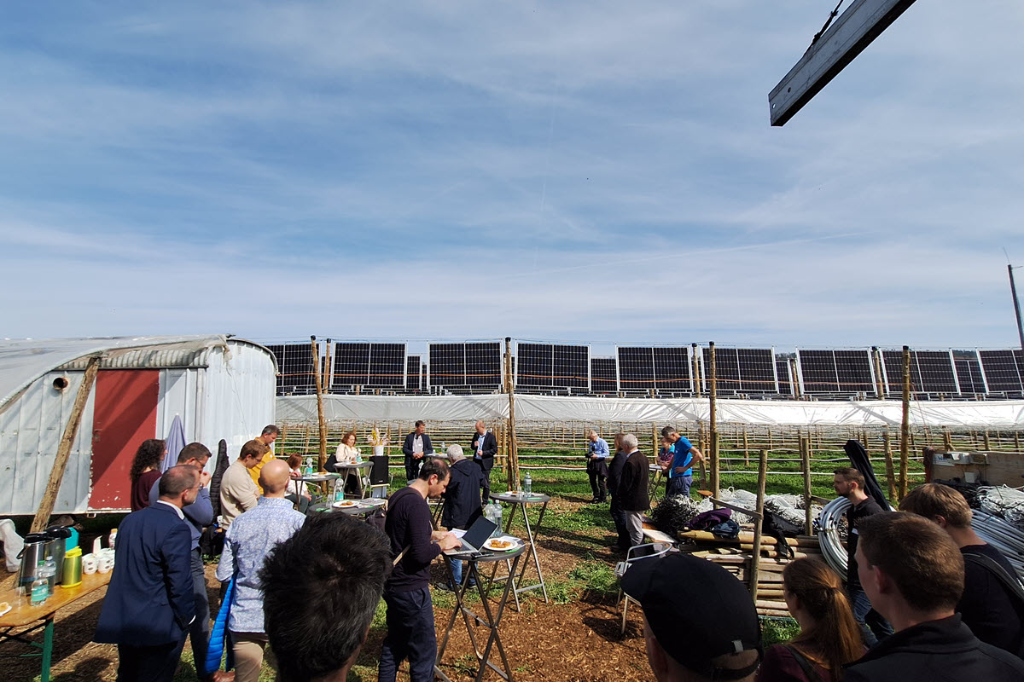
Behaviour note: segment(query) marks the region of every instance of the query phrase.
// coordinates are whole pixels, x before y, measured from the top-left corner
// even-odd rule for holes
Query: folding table
[[[538,493],[508,493],[491,493],[490,499],[511,504],[504,530],[506,534],[510,531],[517,509],[521,510],[525,525],[531,554],[538,578],[538,583],[523,587],[522,582],[529,562],[522,562],[517,576],[515,570],[506,562],[509,572],[508,577],[496,579],[514,581],[515,587],[513,594],[517,611],[521,608],[518,594],[541,588],[546,604],[548,600],[546,587],[537,552],[535,538],[539,531],[548,504],[551,498],[547,495]],[[536,524],[532,526],[528,517],[527,505],[542,504]],[[497,566],[491,575],[493,581]]]

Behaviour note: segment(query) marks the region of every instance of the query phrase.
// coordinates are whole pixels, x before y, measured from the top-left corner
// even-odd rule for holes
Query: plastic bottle
[[[50,596],[48,579],[43,574],[45,562],[39,562],[37,569],[36,579],[30,584],[30,603],[34,605],[43,603]]]
[[[47,559],[40,563],[37,573],[38,578],[46,581],[47,589],[47,596],[52,596],[56,581],[56,563],[51,559]]]
[[[503,512],[501,504],[496,501],[493,501],[494,509],[494,522],[496,527],[492,534],[493,537],[498,537],[503,535],[502,518]]]
[[[529,496],[532,492],[532,479],[530,473],[526,471],[524,482],[524,493]]]
[[[305,461],[305,475],[310,476],[313,474],[312,459],[311,457],[307,457]]]
[[[341,478],[335,478],[333,486],[334,486],[333,497],[334,502],[341,502],[344,498],[344,485]]]
[[[110,531],[108,542],[108,547],[115,550],[117,534],[117,529],[115,528]]]

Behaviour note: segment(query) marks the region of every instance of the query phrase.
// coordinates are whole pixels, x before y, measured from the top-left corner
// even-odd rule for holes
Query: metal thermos
[[[24,547],[19,556],[21,561],[17,579],[17,586],[22,593],[26,594],[30,591],[32,582],[36,580],[39,563],[45,561],[46,555],[46,546],[51,539],[46,533],[31,533],[24,538]]]
[[[53,560],[56,566],[56,584],[60,584],[62,580],[63,565],[66,551],[66,542],[67,538],[71,537],[71,530],[64,526],[57,525],[49,528],[45,531],[45,535],[49,538],[46,548],[46,555]]]

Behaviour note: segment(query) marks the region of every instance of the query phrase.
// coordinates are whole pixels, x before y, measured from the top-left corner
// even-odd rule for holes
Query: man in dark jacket
[[[405,458],[405,466],[407,478],[410,483],[417,479],[419,470],[425,455],[433,454],[433,450],[429,436],[425,434],[425,423],[419,419],[415,424],[415,428],[405,439],[402,450]]]
[[[1024,679],[1024,662],[1007,652],[978,640],[954,610],[964,588],[964,560],[954,541],[936,525],[916,514],[899,512],[878,514],[858,521],[859,540],[856,558],[862,586],[874,606],[893,626],[896,633],[883,640],[858,661],[846,666],[844,682],[935,682],[975,680],[989,682],[1018,681]]]
[[[629,537],[625,524],[625,517],[618,500],[618,489],[622,471],[627,459],[627,453],[622,450],[621,440],[624,434],[616,433],[614,440],[615,451],[608,468],[608,489],[611,496],[610,513],[617,532],[617,540],[616,547],[623,552],[629,549]]]
[[[835,491],[838,495],[846,497],[852,506],[846,513],[847,523],[849,531],[847,543],[848,558],[847,591],[854,616],[860,627],[866,644],[870,647],[874,646],[879,640],[892,634],[892,628],[876,611],[861,586],[856,563],[854,558],[858,543],[858,525],[861,520],[883,512],[882,508],[866,491],[865,478],[861,472],[854,468],[845,467],[835,470],[833,485]]]
[[[183,512],[191,534],[191,549],[190,556],[196,617],[190,627],[191,647],[195,661],[205,661],[207,652],[210,633],[210,614],[207,589],[203,563],[199,543],[205,528],[213,523],[214,515],[207,486],[211,475],[204,470],[212,454],[204,444],[195,441],[185,446],[178,455],[177,464],[194,467],[200,475],[200,486],[198,494],[193,504],[184,507]],[[151,506],[159,501],[159,478],[154,484],[149,496]]]
[[[116,566],[100,614],[94,641],[117,644],[119,661],[117,679],[122,681],[171,682],[178,664],[188,629],[195,617],[193,583],[190,566],[190,532],[181,509],[193,503],[199,491],[200,477],[196,468],[176,465],[164,473],[160,481],[158,502],[129,515],[120,525],[116,550]]]
[[[448,449],[450,477],[443,497],[445,501],[440,524],[449,529],[468,529],[482,513],[481,490],[486,482],[480,468],[471,460],[466,459],[461,445],[453,444]],[[448,559],[456,585],[462,582],[463,561],[456,559]]]
[[[490,495],[490,487],[489,478],[494,462],[494,456],[498,450],[495,436],[487,430],[483,421],[478,421],[475,425],[475,430],[471,442],[471,448],[474,452],[473,460],[482,471],[484,482],[483,500],[488,500]]]
[[[616,488],[616,500],[622,512],[630,547],[643,543],[642,525],[643,515],[649,508],[649,461],[638,449],[638,441],[635,435],[627,434],[621,438],[622,448],[627,454]]]

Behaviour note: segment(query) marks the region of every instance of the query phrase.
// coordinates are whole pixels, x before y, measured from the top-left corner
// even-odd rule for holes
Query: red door
[[[159,397],[159,370],[101,370],[96,381],[93,425],[90,509],[130,509],[130,485],[129,472],[135,452],[144,440],[156,437],[157,404]]]

